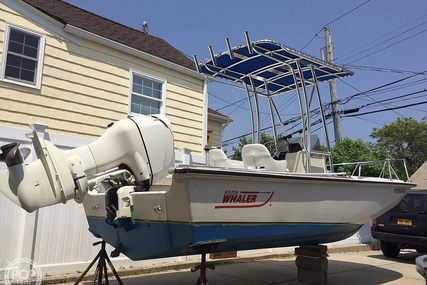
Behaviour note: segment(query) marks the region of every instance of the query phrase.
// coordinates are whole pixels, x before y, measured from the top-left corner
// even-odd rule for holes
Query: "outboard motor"
[[[3,153],[0,153],[0,162],[4,162],[9,167],[19,164],[21,164],[24,162],[24,158],[20,151],[18,147],[20,145],[17,143],[12,143],[1,146],[0,149]]]
[[[65,151],[61,151],[48,141],[39,138],[35,130],[26,136],[32,140],[38,159],[27,165],[23,165],[24,158],[16,143],[8,144],[1,147],[0,161],[5,162],[7,166],[7,170],[0,171],[0,191],[16,204],[29,212],[45,206],[61,203],[65,203],[72,198],[81,203],[87,190],[89,176],[118,167],[124,168],[130,171],[134,177],[136,184],[147,189],[154,183],[166,177],[169,169],[175,165],[173,134],[168,120],[163,116],[147,116],[143,115],[118,121],[108,128],[100,138],[88,145]]]

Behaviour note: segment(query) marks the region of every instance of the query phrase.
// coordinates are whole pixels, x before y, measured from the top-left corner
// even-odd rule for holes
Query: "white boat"
[[[242,148],[242,161],[230,161],[221,150],[209,150],[206,166],[175,165],[173,135],[169,121],[163,116],[144,116],[129,118],[115,123],[97,140],[89,145],[62,152],[49,142],[38,137],[34,130],[29,136],[39,159],[26,166],[17,144],[2,146],[0,158],[9,168],[0,172],[0,191],[19,206],[30,212],[39,208],[73,199],[83,204],[92,233],[115,247],[117,253],[122,253],[134,260],[176,256],[200,252],[228,251],[328,243],[344,239],[354,234],[363,224],[380,215],[398,203],[414,184],[396,178],[392,175],[385,177],[364,177],[347,173],[334,173],[333,165],[318,86],[318,82],[351,75],[350,71],[315,58],[269,40],[250,42],[247,35],[247,44],[232,48],[228,43],[228,50],[218,55],[211,54],[211,59],[201,64],[196,61],[200,73],[242,83],[248,94],[253,124],[253,142],[260,136],[260,125],[258,111],[260,97],[266,98],[274,127],[281,121],[272,97],[293,91],[300,101],[301,125],[301,141],[276,154],[278,159],[272,158],[266,147],[257,142]],[[314,102],[318,103],[325,132],[327,151],[315,150],[311,130],[310,111]],[[275,139],[280,139],[274,128]]]

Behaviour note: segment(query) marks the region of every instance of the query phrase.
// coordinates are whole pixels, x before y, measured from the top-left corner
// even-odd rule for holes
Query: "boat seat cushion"
[[[267,170],[274,171],[280,171],[282,172],[287,171],[287,164],[286,160],[276,160],[272,158],[269,151],[265,145],[259,144],[248,144],[242,147],[242,156],[243,164],[245,168],[263,168]]]
[[[211,149],[208,154],[209,158],[208,162],[209,166],[218,167],[235,168],[239,168],[243,169],[244,168],[243,163],[242,161],[232,160],[228,159],[225,153],[220,149]]]

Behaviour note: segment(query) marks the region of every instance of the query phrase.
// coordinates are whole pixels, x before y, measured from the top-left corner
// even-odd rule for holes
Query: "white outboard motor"
[[[38,137],[35,131],[27,135],[32,141],[38,159],[28,165],[24,165],[22,156],[16,143],[6,145],[1,147],[0,161],[5,162],[8,168],[0,172],[0,191],[16,204],[29,212],[45,206],[66,202],[72,198],[81,203],[87,190],[89,176],[118,167],[125,168],[133,174],[136,184],[148,190],[151,185],[166,177],[169,169],[175,165],[173,134],[168,120],[163,116],[147,116],[143,115],[118,121],[108,128],[102,136],[91,144],[66,151],[60,151],[53,144]]]

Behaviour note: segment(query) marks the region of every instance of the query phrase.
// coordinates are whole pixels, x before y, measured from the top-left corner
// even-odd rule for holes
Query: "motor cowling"
[[[30,212],[42,207],[59,203],[63,203],[72,198],[81,203],[87,190],[88,178],[92,175],[118,167],[123,167],[127,169],[134,175],[136,183],[146,187],[166,177],[169,169],[175,165],[173,134],[168,120],[162,116],[147,116],[143,115],[118,121],[108,128],[102,136],[91,144],[66,151],[60,151],[53,144],[38,137],[34,129],[27,137],[31,138],[38,159],[25,166],[17,145],[3,145],[0,161],[6,162],[8,169],[0,172],[0,191],[19,206]]]

